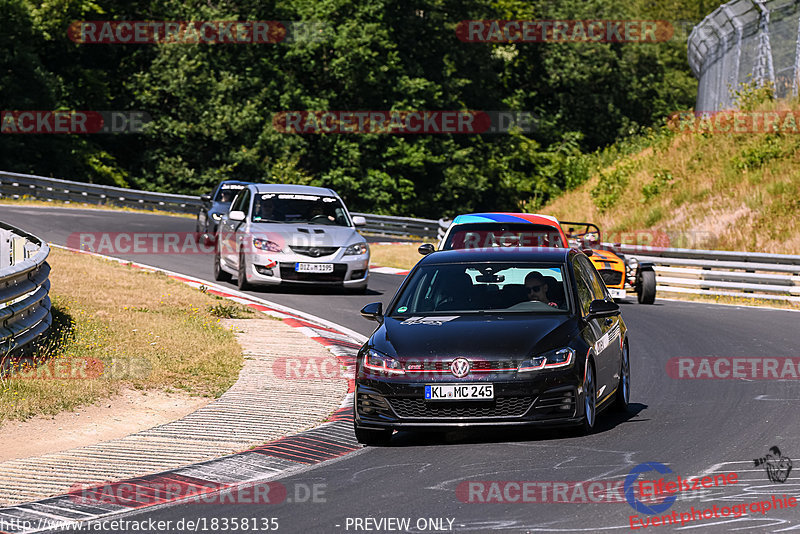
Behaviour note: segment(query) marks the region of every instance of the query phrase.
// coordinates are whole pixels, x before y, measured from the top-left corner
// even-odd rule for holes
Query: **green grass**
[[[218,397],[236,381],[243,361],[241,350],[232,333],[221,325],[214,309],[249,316],[236,306],[221,305],[213,296],[173,280],[162,274],[152,273],[88,255],[53,249],[49,261],[52,269],[50,275],[55,323],[51,342],[37,354],[38,367],[32,369],[31,360],[17,361],[18,373],[0,378],[0,421],[28,418],[35,415],[55,414],[114,395],[124,387],[145,390],[182,391],[195,396]]]

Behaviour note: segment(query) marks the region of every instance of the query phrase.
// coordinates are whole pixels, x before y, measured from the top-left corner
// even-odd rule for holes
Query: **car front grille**
[[[470,361],[471,368],[471,372],[486,372],[496,370],[516,370],[521,362],[507,361]],[[450,361],[430,361],[416,362],[410,360],[406,364],[407,369],[422,371],[437,371],[450,372]]]
[[[330,273],[316,273],[296,272],[294,263],[282,263],[280,265],[280,275],[282,280],[291,281],[326,282],[343,282],[347,269],[347,265],[343,264],[334,264],[334,270]]]
[[[532,397],[499,397],[491,401],[427,402],[423,399],[413,398],[390,398],[389,402],[399,417],[406,418],[434,418],[438,419],[457,418],[487,418],[518,417],[524,415],[529,409],[533,402]]]
[[[623,274],[621,271],[617,271],[610,269],[603,269],[598,271],[600,275],[606,285],[619,285],[622,281]]]
[[[338,251],[339,247],[324,247],[302,246],[292,246],[288,247],[296,254],[303,255],[316,258],[319,257],[333,255]]]

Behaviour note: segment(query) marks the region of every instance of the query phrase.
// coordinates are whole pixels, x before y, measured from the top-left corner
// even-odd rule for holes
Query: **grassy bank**
[[[417,243],[370,244],[370,262],[375,265],[405,269],[410,269],[422,258],[417,249],[422,242]],[[435,246],[438,244],[436,240],[428,240]]]
[[[667,238],[665,244],[681,247],[800,254],[800,134],[785,130],[779,133],[694,133],[687,131],[664,137],[648,149],[618,159],[594,175],[589,181],[559,197],[540,211],[565,220],[586,220],[595,222],[607,233],[647,230]],[[799,102],[766,102],[754,107],[758,111],[790,110],[800,112]]]
[[[53,249],[49,260],[51,267],[51,295],[56,326],[52,345],[47,350],[47,359],[37,368],[0,380],[0,420],[22,419],[39,414],[54,414],[113,395],[124,386],[143,390],[182,391],[192,395],[215,397],[227,390],[236,379],[244,359],[232,333],[220,326],[219,315],[249,316],[249,310],[226,302],[161,275],[83,254]]]

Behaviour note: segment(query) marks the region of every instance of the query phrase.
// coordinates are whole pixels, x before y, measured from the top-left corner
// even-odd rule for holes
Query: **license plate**
[[[295,271],[298,272],[321,273],[330,273],[334,271],[334,264],[314,263],[295,263]]]
[[[432,384],[425,386],[425,399],[432,401],[473,400],[490,400],[494,398],[493,384]]]
[[[623,289],[613,289],[609,288],[609,292],[611,297],[614,299],[621,299],[626,297],[626,291]]]

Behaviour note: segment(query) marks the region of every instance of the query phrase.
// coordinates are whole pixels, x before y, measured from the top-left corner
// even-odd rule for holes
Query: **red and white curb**
[[[397,275],[407,275],[411,270],[406,270],[389,267],[384,267],[376,265],[370,265],[369,270],[370,273],[386,274]]]
[[[66,494],[0,509],[0,523],[3,533],[29,533],[74,527],[79,528],[76,524],[128,513],[132,511],[184,501],[224,503],[225,496],[236,494],[253,495],[253,485],[261,485],[312,465],[342,457],[360,449],[352,431],[352,416],[354,382],[352,378],[356,354],[367,337],[321,318],[199,279],[151,266],[80,250],[54,245],[50,246],[87,254],[153,272],[161,272],[174,279],[198,288],[203,287],[207,292],[239,303],[279,319],[326,347],[348,371],[348,392],[337,410],[330,415],[326,422],[310,430],[278,439],[240,453],[151,475],[124,480],[89,488],[81,488]],[[261,505],[278,504],[284,500],[273,491],[273,498]]]

